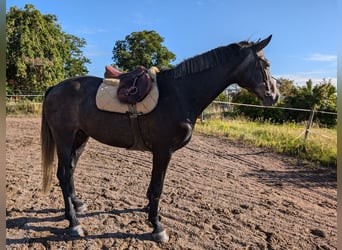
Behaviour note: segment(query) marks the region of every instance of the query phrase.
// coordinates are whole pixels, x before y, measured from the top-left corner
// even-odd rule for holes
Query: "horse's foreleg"
[[[147,194],[149,201],[149,215],[148,213],[149,220],[152,224],[154,229],[152,233],[153,239],[158,242],[166,242],[170,239],[164,228],[160,222],[158,214],[159,200],[162,192],[165,174],[172,154],[169,152],[158,153],[154,152],[153,155],[153,165],[151,181],[148,190]]]

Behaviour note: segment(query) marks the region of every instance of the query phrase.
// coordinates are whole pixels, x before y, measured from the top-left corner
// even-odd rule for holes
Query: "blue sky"
[[[92,62],[88,67],[90,75],[103,76],[104,66],[112,63],[112,50],[117,40],[124,40],[126,36],[135,31],[154,30],[160,34],[165,40],[163,44],[176,55],[177,59],[174,63],[178,63],[185,59],[202,53],[214,48],[247,39],[254,41],[260,38],[266,38],[269,34],[273,34],[272,42],[264,50],[266,57],[271,61],[271,74],[277,77],[284,77],[293,80],[298,84],[302,84],[311,78],[316,84],[324,78],[331,79],[336,85],[337,67],[337,0],[230,0],[176,0],[172,1],[150,0],[101,1],[57,0],[44,1],[40,0],[7,0],[6,5],[7,10],[14,5],[23,9],[26,3],[32,4],[44,14],[52,14],[56,15],[63,31],[86,39],[87,45],[83,50],[86,57],[90,58]]]

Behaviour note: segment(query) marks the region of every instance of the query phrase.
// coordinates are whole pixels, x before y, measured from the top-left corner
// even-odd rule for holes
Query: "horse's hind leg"
[[[82,131],[78,131],[76,134],[73,145],[71,157],[70,181],[71,189],[71,199],[74,206],[77,212],[82,212],[86,211],[87,207],[84,203],[79,200],[76,195],[74,183],[74,179],[73,175],[79,158],[82,153],[83,152],[89,137],[84,133]]]
[[[58,166],[57,175],[59,182],[63,195],[65,206],[65,215],[67,220],[69,221],[70,235],[75,236],[83,236],[84,234],[83,230],[80,223],[77,219],[76,214],[75,207],[79,206],[80,207],[84,205],[76,198],[74,185],[73,180],[73,175],[76,163],[78,159],[79,153],[77,156],[77,149],[81,149],[75,146],[74,139],[77,137],[72,133],[68,135],[65,134],[56,141],[58,160]],[[83,143],[79,144],[80,146],[85,144],[85,140]]]

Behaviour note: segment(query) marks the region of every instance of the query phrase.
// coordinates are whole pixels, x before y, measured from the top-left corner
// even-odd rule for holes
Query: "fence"
[[[246,104],[226,102],[214,101],[205,109],[200,118],[202,123],[206,119],[217,118],[221,118],[227,114],[233,114],[236,110],[236,106],[241,106],[259,108],[286,110],[306,112],[308,113],[308,117],[307,121],[305,125],[305,129],[298,137],[298,138],[304,135],[304,143],[310,133],[315,133],[311,130],[315,114],[320,114],[318,113],[330,115],[337,116],[337,113],[317,110],[304,109],[296,108],[281,107],[273,106],[264,106],[260,105]],[[326,135],[320,135],[324,137]]]
[[[310,132],[313,133],[310,130],[312,126],[314,115],[320,113],[324,114],[337,116],[337,113],[317,110],[282,107],[257,105],[226,102],[214,101],[205,109],[200,118],[202,123],[204,119],[217,118],[221,118],[225,114],[234,113],[236,106],[242,106],[258,108],[274,109],[278,109],[296,111],[307,112],[309,113],[307,122],[305,130],[298,137],[304,135],[304,141],[306,140]],[[43,99],[43,95],[6,95],[7,99],[6,108],[7,112],[10,112],[19,106],[19,110],[20,108],[23,112],[34,113],[39,113],[41,110],[41,106]]]
[[[6,95],[7,101],[7,102],[12,103],[16,103],[22,101],[42,102],[43,100],[44,95]]]
[[[236,106],[240,106],[253,107],[259,108],[278,109],[288,110],[299,111],[309,112],[313,111],[309,109],[291,108],[286,107],[270,106],[266,106],[249,104],[235,103],[227,102],[213,101],[211,105],[209,107],[216,104],[221,105],[221,106],[223,110],[227,107],[227,110],[231,110],[233,111],[232,107]],[[338,114],[334,112],[320,111],[318,110],[314,112],[317,113],[321,113],[333,115],[337,115]]]
[[[9,114],[39,114],[41,113],[42,107],[43,95],[7,95],[6,98],[6,113]]]

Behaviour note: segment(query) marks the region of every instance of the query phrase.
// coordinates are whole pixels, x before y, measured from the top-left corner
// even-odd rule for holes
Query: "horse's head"
[[[279,97],[279,92],[276,85],[276,81],[272,77],[270,73],[270,64],[268,60],[264,57],[263,49],[267,46],[273,36],[271,35],[264,40],[253,43],[249,43],[249,45],[242,48],[243,52],[244,58],[241,63],[238,67],[239,71],[239,78],[238,82],[241,87],[245,88],[256,95],[261,100],[263,104],[268,106],[272,105],[276,103]]]

